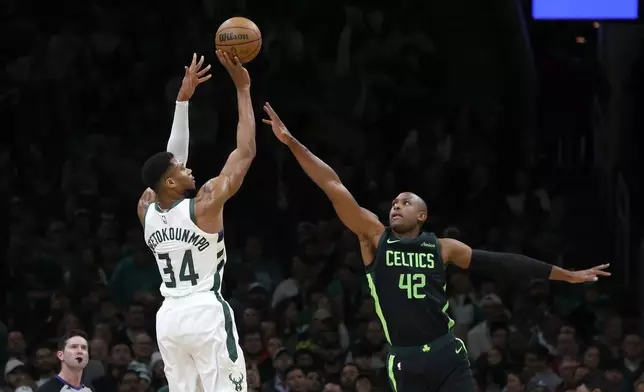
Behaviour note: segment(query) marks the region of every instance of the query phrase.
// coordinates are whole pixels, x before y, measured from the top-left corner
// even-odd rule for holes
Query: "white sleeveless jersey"
[[[155,255],[158,267],[163,280],[160,289],[161,294],[165,297],[183,297],[194,293],[211,291],[220,293],[226,254],[223,230],[216,234],[207,233],[197,227],[194,212],[194,199],[184,199],[177,202],[169,209],[165,211],[161,210],[156,202],[149,206],[144,219],[144,237],[147,245]]]

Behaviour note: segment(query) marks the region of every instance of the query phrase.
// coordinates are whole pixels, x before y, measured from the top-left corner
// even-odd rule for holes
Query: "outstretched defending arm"
[[[571,283],[579,283],[597,281],[599,276],[611,276],[609,272],[604,271],[610,264],[605,264],[581,271],[570,271],[520,254],[504,253],[472,249],[467,245],[454,239],[442,238],[440,240],[443,260],[451,262],[464,269],[478,270],[482,272],[492,269],[504,270],[509,273],[543,279],[565,281]]]
[[[277,138],[288,147],[306,173],[324,192],[332,203],[340,219],[349,229],[360,237],[377,240],[384,231],[384,227],[375,214],[361,207],[342,183],[336,172],[324,162],[293,137],[270,105],[267,102],[264,108],[270,119],[262,122],[271,125]]]

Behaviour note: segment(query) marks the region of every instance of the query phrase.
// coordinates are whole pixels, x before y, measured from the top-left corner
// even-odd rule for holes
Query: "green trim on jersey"
[[[166,213],[175,207],[181,202],[185,199],[179,199],[181,200],[177,200],[174,202],[172,204],[167,210],[162,210],[158,204],[158,202],[155,202],[154,204],[156,211],[160,212],[161,213]]]
[[[388,359],[388,362],[387,367],[389,380],[392,388],[394,392],[397,392],[397,382],[395,376],[395,368],[394,370],[395,362],[395,355],[390,355]]]
[[[231,310],[227,302],[222,297],[219,291],[221,283],[221,271],[225,263],[221,261],[214,276],[214,281],[212,290],[218,301],[222,306],[224,318],[224,324],[226,335],[226,345],[229,357],[230,360],[234,363],[236,362],[239,356],[237,350],[237,346],[233,329],[234,329]]]
[[[387,325],[387,323],[383,314],[376,289],[375,283],[371,272],[366,275],[371,295],[374,299],[375,307],[376,312],[381,322],[385,336],[389,344],[391,344],[391,341]]]
[[[189,213],[191,221],[196,225],[197,225],[197,221],[195,213],[195,203],[194,198],[189,200]]]
[[[436,251],[439,258],[444,267],[447,268],[448,260],[442,260],[442,250],[440,240],[434,233],[430,233],[435,241],[436,245]],[[455,321],[451,318],[447,312],[449,305],[449,299],[446,295],[446,302],[443,308],[442,307],[442,311],[448,319],[448,330],[450,330],[455,326]],[[443,287],[443,291],[446,292],[447,283]]]
[[[448,330],[450,330],[454,327],[455,323],[456,322],[452,319],[451,318],[447,312],[447,311],[449,307],[449,299],[447,299],[445,304],[443,308],[442,307],[442,312],[445,314],[448,319]],[[443,286],[443,290],[446,292],[447,283]]]

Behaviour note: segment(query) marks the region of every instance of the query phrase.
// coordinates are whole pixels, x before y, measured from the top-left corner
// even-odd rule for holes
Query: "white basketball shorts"
[[[238,337],[231,308],[223,299],[219,293],[205,292],[178,298],[166,298],[157,313],[156,325],[158,344],[162,358],[170,392],[247,392],[247,386],[245,360],[238,342]]]

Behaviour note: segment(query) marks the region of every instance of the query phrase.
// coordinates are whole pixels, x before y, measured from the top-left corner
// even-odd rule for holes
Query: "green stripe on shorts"
[[[234,363],[237,361],[238,357],[237,345],[235,341],[235,337],[233,327],[232,312],[227,302],[222,297],[219,291],[221,283],[221,277],[220,273],[225,263],[221,261],[217,268],[217,271],[214,277],[214,282],[212,290],[214,293],[218,301],[222,306],[224,317],[226,340],[226,346],[230,360]]]

